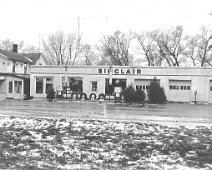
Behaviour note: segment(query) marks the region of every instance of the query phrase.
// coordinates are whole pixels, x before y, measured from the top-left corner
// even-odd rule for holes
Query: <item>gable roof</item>
[[[35,64],[38,59],[39,59],[42,54],[40,53],[24,53],[22,54],[31,60],[33,65]]]
[[[36,65],[34,64],[38,61],[36,60],[39,60],[40,57],[43,56],[43,58],[48,66],[48,61],[46,59],[43,55],[42,53],[24,53],[23,55],[30,59],[31,61],[32,59],[32,65]]]
[[[32,60],[28,58],[24,55],[19,53],[14,53],[10,51],[2,50],[0,48],[0,54],[2,54],[2,55],[10,60],[13,60],[26,63],[30,63],[31,65],[32,61]]]

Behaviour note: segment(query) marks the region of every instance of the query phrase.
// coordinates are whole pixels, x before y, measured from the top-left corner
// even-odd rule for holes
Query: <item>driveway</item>
[[[69,118],[92,119],[102,119],[124,121],[142,121],[156,123],[174,124],[181,125],[188,124],[205,125],[205,124],[212,125],[212,105],[201,104],[201,105],[188,104],[176,103],[171,103],[160,105],[151,105],[147,104],[143,105],[135,104],[130,104],[102,102],[94,102],[66,101],[48,102],[45,100],[31,100],[27,101],[9,100],[0,101],[0,116],[3,117],[13,116],[30,117],[38,117],[61,118]]]

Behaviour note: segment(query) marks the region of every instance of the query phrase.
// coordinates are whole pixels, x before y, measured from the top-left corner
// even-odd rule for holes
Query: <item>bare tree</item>
[[[200,66],[202,67],[208,65],[212,66],[212,62],[211,64],[212,59],[212,55],[211,51],[212,47],[212,30],[208,28],[204,27],[201,28],[201,32],[198,36],[197,34],[198,40],[197,44],[198,52],[198,58],[200,62]]]
[[[0,43],[0,49],[9,51],[13,51],[13,44],[17,44],[18,46],[18,52],[23,53],[32,52],[36,52],[35,48],[34,47],[34,46],[29,45],[24,42],[23,40],[18,42],[19,43],[16,43],[13,41],[9,39],[4,39],[6,40],[1,40]]]
[[[55,65],[74,65],[79,51],[79,43],[80,39],[77,39],[76,34],[70,34],[66,35],[63,31],[57,31],[57,32],[48,36],[48,40],[46,41],[43,40],[43,44],[46,55],[49,59],[50,64]]]
[[[110,61],[112,65],[116,65],[125,66],[129,65],[132,59],[132,57],[129,53],[130,43],[131,41],[134,37],[132,33],[127,34],[123,33],[120,31],[116,31],[114,34],[114,35],[103,36],[102,41],[101,39],[103,55],[110,58]]]
[[[188,48],[186,52],[184,54],[186,57],[192,61],[193,66],[202,66],[200,67],[207,66],[212,66],[212,62],[211,64],[212,58],[212,31],[210,28],[202,27],[199,33],[193,36],[190,36],[187,42],[188,46]]]
[[[99,54],[97,54],[97,50],[98,51],[96,47],[92,48],[89,44],[85,44],[81,46],[80,51],[80,53],[79,51],[81,58],[82,56],[82,64],[85,65],[97,65],[97,64],[99,61]]]
[[[184,52],[188,47],[185,42],[187,36],[183,36],[183,28],[182,26],[178,26],[174,29],[165,31],[160,31],[160,34],[157,35],[156,39],[161,56],[163,56],[169,66],[180,66],[180,64],[184,61],[185,57],[183,55]]]
[[[137,33],[136,36],[136,38],[140,46],[138,49],[145,58],[144,58],[143,62],[147,62],[148,66],[161,66],[163,59],[158,51],[157,42],[156,44],[155,37],[155,31],[151,31],[147,32],[144,32],[140,34]]]
[[[187,41],[187,45],[188,47],[186,51],[185,50],[184,55],[188,60],[188,64],[190,64],[190,61],[191,63],[194,67],[198,65],[199,63],[199,58],[198,58],[200,50],[199,52],[198,47],[198,37],[196,36],[189,36]]]

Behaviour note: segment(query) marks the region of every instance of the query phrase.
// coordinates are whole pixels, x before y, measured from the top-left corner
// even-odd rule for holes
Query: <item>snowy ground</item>
[[[131,122],[90,120],[70,119],[31,118],[25,118],[12,117],[0,119],[0,168],[21,169],[37,169],[35,170],[44,169],[95,169],[151,169],[156,170],[173,169],[187,169],[191,170],[196,169],[212,169],[212,126],[198,126],[194,127],[176,126],[165,126],[158,124]]]

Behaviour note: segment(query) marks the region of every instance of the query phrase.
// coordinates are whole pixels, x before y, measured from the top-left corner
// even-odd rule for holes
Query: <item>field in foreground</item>
[[[12,117],[8,118],[0,119],[0,169],[6,168],[26,170],[57,169],[147,169],[159,170],[166,169],[212,169],[212,127],[201,126],[190,128],[182,126],[176,127],[171,127],[154,124],[126,122],[111,122],[95,120],[76,120],[33,118],[21,118]]]

